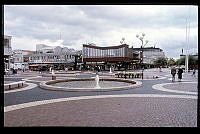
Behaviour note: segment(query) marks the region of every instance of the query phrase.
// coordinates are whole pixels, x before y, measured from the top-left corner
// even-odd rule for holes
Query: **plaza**
[[[6,76],[4,77],[4,81],[14,81],[12,82],[20,81],[24,81],[27,86],[4,91],[4,126],[69,126],[114,127],[197,127],[197,97],[198,93],[197,86],[198,75],[195,77],[191,76],[191,72],[183,74],[183,78],[181,82],[178,82],[177,75],[175,82],[171,82],[170,68],[162,68],[162,73],[156,68],[144,70],[144,78],[134,78],[133,80],[141,82],[141,85],[135,88],[125,90],[100,92],[90,91],[86,92],[82,91],[77,92],[57,91],[48,90],[40,88],[39,85],[42,82],[51,80],[51,77],[46,77],[37,71],[32,71],[18,72],[18,74]],[[97,75],[95,71],[71,71],[70,73],[63,75],[57,75],[56,80],[63,79],[93,78]],[[112,78],[116,75],[112,75],[107,71],[99,72],[100,78]],[[154,79],[150,76],[157,75],[159,78]],[[119,79],[126,79],[124,78],[116,78]],[[111,72],[114,74],[118,72]]]
[[[95,3],[94,5],[22,5],[12,5],[7,4],[3,5],[4,15],[4,35],[2,46],[4,46],[4,85],[3,93],[4,97],[4,127],[31,127],[40,126],[85,127],[195,127],[199,126],[198,114],[199,114],[198,93],[198,15],[198,4],[164,5],[137,5],[118,5],[99,5]]]

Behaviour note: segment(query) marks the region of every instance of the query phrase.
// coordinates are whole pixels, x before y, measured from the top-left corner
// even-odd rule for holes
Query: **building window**
[[[4,45],[5,47],[9,47],[9,39],[4,39]]]

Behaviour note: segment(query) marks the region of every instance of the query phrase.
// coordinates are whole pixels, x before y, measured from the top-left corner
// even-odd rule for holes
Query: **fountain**
[[[44,89],[51,90],[61,91],[76,92],[100,92],[109,91],[126,90],[136,88],[142,85],[142,82],[137,81],[128,79],[110,78],[99,78],[99,77],[98,73],[95,78],[70,78],[57,80],[53,80],[41,82],[39,86]]]
[[[56,80],[56,78],[53,78],[53,77],[55,74],[54,70],[52,70],[52,79],[53,80],[41,82],[39,86],[44,89],[53,90],[59,91],[57,90],[65,91],[76,92],[89,91],[89,92],[93,91],[97,92],[118,90],[123,90],[132,89],[142,85],[142,83],[138,81],[132,80],[123,79],[115,78],[109,77],[111,78],[100,78],[98,72],[96,74],[95,78],[71,78]],[[110,71],[112,74],[111,68]]]
[[[50,67],[49,70],[50,74],[52,70],[52,67]]]
[[[99,75],[97,73],[95,79],[96,84],[95,88],[100,89],[98,88],[102,88],[99,86]]]
[[[108,73],[112,73],[112,68],[110,66],[110,72]]]
[[[53,69],[51,73],[52,73],[53,76],[55,73]]]
[[[54,70],[52,70],[52,80],[56,80],[56,78]]]

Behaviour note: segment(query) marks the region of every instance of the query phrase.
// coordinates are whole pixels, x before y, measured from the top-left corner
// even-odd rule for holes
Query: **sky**
[[[125,37],[125,43],[132,47],[136,48],[141,46],[141,41],[136,37],[137,33],[140,37],[144,32],[144,41],[149,40],[145,47],[160,47],[165,53],[165,57],[178,59],[183,49],[184,55],[187,47],[186,38],[186,26],[187,23],[189,33],[189,41],[188,45],[190,54],[196,54],[198,50],[198,6],[192,5],[4,5],[4,35],[8,35],[12,36],[12,49],[19,49],[36,51],[36,44],[45,44],[51,46],[64,46],[78,50],[82,50],[82,44],[89,43],[94,43],[98,46],[113,46],[120,45],[120,41]],[[186,23],[186,19],[190,22]]]

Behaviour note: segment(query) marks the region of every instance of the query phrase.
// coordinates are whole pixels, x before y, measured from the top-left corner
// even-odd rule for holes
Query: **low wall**
[[[105,88],[83,88],[85,87],[81,88],[73,88],[63,87],[51,86],[51,84],[53,84],[61,82],[79,81],[92,81],[95,79],[93,78],[88,78],[86,79],[71,79],[57,80],[53,80],[45,82],[41,82],[39,86],[44,89],[52,90],[63,91],[77,92],[82,91],[89,91],[89,92],[93,91],[97,92],[106,91],[110,91],[123,90],[132,89],[138,87],[142,85],[142,82],[130,80],[121,79],[107,78],[100,78],[100,81],[116,81],[130,83],[132,84],[128,86],[113,87]]]

